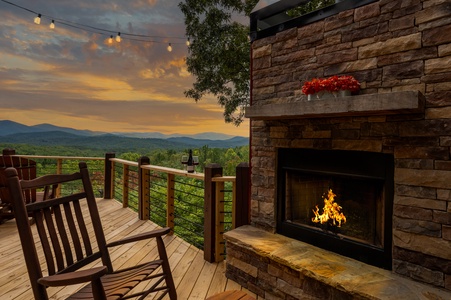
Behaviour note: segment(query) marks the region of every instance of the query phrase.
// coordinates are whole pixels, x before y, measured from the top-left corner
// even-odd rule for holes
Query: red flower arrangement
[[[305,82],[302,88],[302,92],[307,95],[315,94],[322,91],[337,92],[341,90],[348,90],[352,92],[357,92],[360,88],[360,83],[352,76],[342,75],[344,76],[332,76],[326,79],[320,78],[315,78],[310,81]]]

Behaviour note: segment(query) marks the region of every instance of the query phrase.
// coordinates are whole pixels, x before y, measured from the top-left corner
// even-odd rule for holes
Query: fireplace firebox
[[[389,154],[358,151],[302,149],[288,149],[282,148],[278,150],[277,199],[277,232],[282,234],[369,264],[391,270],[392,256],[392,223],[394,172],[394,157]]]

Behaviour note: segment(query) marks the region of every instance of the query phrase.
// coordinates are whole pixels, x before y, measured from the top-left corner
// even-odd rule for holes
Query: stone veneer
[[[277,148],[305,148],[365,151],[392,153],[395,159],[395,185],[393,227],[393,272],[436,287],[451,290],[451,49],[451,0],[380,0],[365,6],[343,12],[303,27],[287,29],[275,35],[252,42],[252,96],[249,116],[251,120],[251,222],[254,227],[270,232],[276,232],[276,162]],[[269,114],[250,113],[277,105],[298,104],[301,108],[309,102],[301,92],[302,83],[315,77],[326,77],[337,74],[354,75],[361,83],[361,94],[376,94],[412,91],[424,95],[426,105],[419,112],[388,114],[383,111],[370,115],[356,113],[352,114],[305,115],[301,114],[282,118]],[[232,278],[235,267],[229,267],[227,272]],[[234,249],[233,241],[229,241],[230,249]]]

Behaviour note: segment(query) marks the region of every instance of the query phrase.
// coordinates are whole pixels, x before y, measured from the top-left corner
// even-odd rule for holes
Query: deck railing
[[[151,165],[148,157],[143,157],[137,162],[116,158],[113,153],[107,153],[105,158],[97,157],[78,157],[23,155],[15,155],[37,161],[37,175],[69,173],[75,171],[79,161],[87,161],[91,174],[91,179],[97,196],[108,199],[115,199],[121,202],[124,207],[129,207],[137,212],[139,219],[148,219],[162,226],[167,226],[171,228],[172,232],[199,248],[204,250],[204,259],[210,262],[217,262],[223,260],[225,256],[225,243],[223,237],[223,233],[236,227],[249,223],[249,168],[247,163],[240,164],[236,170],[236,176],[223,176],[223,171],[221,166],[217,164],[211,164],[205,167],[204,173],[189,173],[183,170]]]

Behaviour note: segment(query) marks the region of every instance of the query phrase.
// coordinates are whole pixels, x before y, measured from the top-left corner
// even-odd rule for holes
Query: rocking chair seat
[[[107,274],[101,277],[101,280],[107,299],[122,299],[126,294],[140,283],[153,274],[156,269],[163,264],[161,260],[143,265],[139,268],[136,268],[129,270],[111,274]],[[93,299],[92,286],[89,284],[66,299],[76,300],[87,299]],[[104,267],[99,267],[98,273],[102,273]]]

